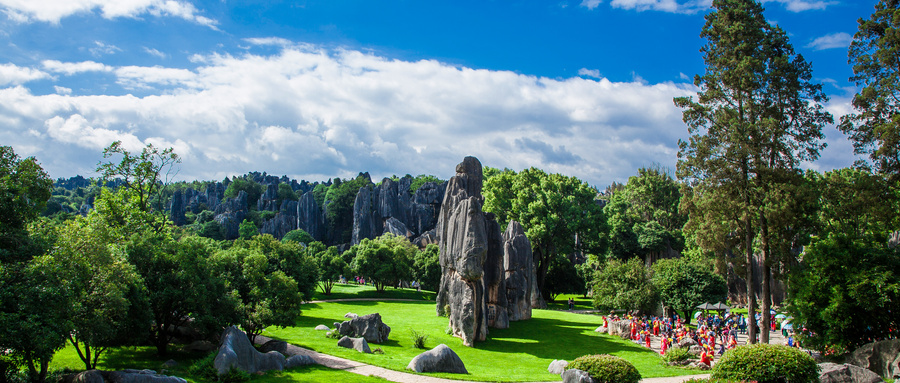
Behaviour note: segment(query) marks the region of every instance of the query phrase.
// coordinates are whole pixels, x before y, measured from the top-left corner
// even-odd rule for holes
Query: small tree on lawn
[[[317,264],[320,271],[320,276],[319,287],[325,295],[330,295],[333,287],[340,279],[341,277],[349,274],[350,268],[338,252],[336,246],[331,246],[324,251],[320,252],[315,255]]]
[[[350,267],[360,275],[373,282],[378,292],[383,292],[386,285],[395,283],[404,280],[409,280],[412,275],[413,258],[416,251],[416,247],[404,237],[395,236],[389,232],[375,239],[364,239],[359,245],[353,245],[355,256]]]

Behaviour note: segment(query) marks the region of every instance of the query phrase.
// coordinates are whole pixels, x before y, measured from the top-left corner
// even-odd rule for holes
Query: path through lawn
[[[512,322],[509,329],[491,329],[487,341],[477,343],[475,348],[464,347],[459,339],[446,334],[448,320],[435,315],[434,302],[333,302],[305,304],[303,315],[298,319],[297,326],[282,329],[270,328],[263,334],[324,353],[395,370],[403,370],[412,358],[423,351],[412,346],[412,330],[427,334],[426,348],[430,349],[442,343],[446,344],[458,354],[471,374],[462,376],[454,374],[428,374],[453,379],[489,381],[548,381],[559,380],[559,376],[548,373],[546,368],[553,359],[572,360],[580,355],[606,353],[625,358],[635,365],[644,378],[695,374],[697,371],[664,366],[657,354],[634,343],[593,332],[602,322],[601,317],[548,310],[534,310],[532,320]],[[333,323],[345,320],[344,315],[349,312],[364,315],[377,312],[392,329],[389,341],[380,345],[371,343],[370,348],[381,348],[385,354],[364,354],[336,346],[337,340],[325,338],[325,331],[313,330],[316,325],[323,324],[333,328]]]

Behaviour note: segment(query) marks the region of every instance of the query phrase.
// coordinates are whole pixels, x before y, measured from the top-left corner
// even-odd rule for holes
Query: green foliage
[[[849,168],[842,168],[823,173],[807,171],[807,177],[818,192],[818,218],[821,233],[842,233],[858,237],[873,235],[886,239],[887,234],[900,226],[900,215],[895,213],[900,207],[900,190],[893,189],[890,182],[884,177],[867,171]]]
[[[688,347],[675,347],[667,350],[665,355],[663,356],[663,360],[668,363],[684,361],[695,357],[690,351]]]
[[[258,251],[266,256],[271,270],[280,270],[295,281],[299,292],[303,294],[304,299],[311,299],[320,277],[320,272],[313,255],[317,254],[311,251],[311,246],[304,249],[303,245],[291,241],[287,242],[279,241],[269,234],[254,236],[251,241],[241,240],[235,241],[234,246]]]
[[[155,203],[154,210],[162,212],[166,203],[162,199],[162,194],[175,165],[181,163],[181,159],[171,147],[161,150],[150,144],[143,148],[140,155],[131,154],[123,145],[121,141],[115,141],[103,150],[103,158],[108,159],[121,154],[122,158],[118,164],[112,162],[100,163],[96,170],[101,176],[101,180],[108,181],[118,178],[122,180],[124,188],[129,191],[137,206],[141,211],[149,212],[151,208],[151,202]]]
[[[218,373],[214,366],[214,361],[217,355],[217,352],[212,352],[203,358],[196,361],[187,369],[187,373],[196,378],[199,378],[210,381],[216,381],[218,378]]]
[[[0,146],[0,261],[5,262],[26,260],[35,255],[35,249],[29,249],[30,243],[26,229],[27,223],[36,219],[50,197],[51,193],[52,182],[47,174],[33,157],[22,159],[15,153],[12,147],[6,146]]]
[[[353,216],[352,211],[356,196],[360,188],[371,184],[371,181],[362,174],[355,179],[339,182],[339,179],[335,179],[335,183],[329,188],[325,196],[326,225],[330,243],[349,243],[351,239],[352,233]]]
[[[641,375],[635,367],[631,363],[624,359],[614,356],[606,354],[600,354],[596,355],[587,355],[577,358],[571,362],[568,368],[578,369],[586,372],[599,383],[638,383],[641,379]]]
[[[214,220],[210,220],[202,224],[201,228],[197,234],[202,237],[208,238],[219,241],[225,240],[225,234],[224,229],[218,222]]]
[[[312,191],[314,199],[319,207],[324,209],[326,198],[326,194],[328,190],[329,186],[322,184],[317,184]]]
[[[536,261],[536,270],[538,286],[545,300],[550,298],[546,286],[547,276],[553,257],[559,254],[571,254],[579,251],[588,254],[603,254],[606,250],[606,220],[601,207],[595,200],[597,192],[586,183],[574,177],[569,177],[558,174],[548,174],[536,168],[530,168],[517,173],[508,170],[492,176],[485,181],[483,193],[485,198],[484,211],[494,213],[501,224],[514,220],[522,224],[531,243]]]
[[[365,239],[360,243],[351,247],[349,251],[355,255],[351,264],[351,268],[368,281],[372,281],[378,291],[384,291],[385,286],[396,283],[402,280],[409,280],[412,274],[413,257],[418,249],[404,237],[395,236],[389,232],[375,239]]]
[[[896,86],[900,81],[900,67],[896,64],[900,59],[900,38],[898,34],[896,14],[900,5],[894,0],[880,0],[875,6],[875,12],[867,19],[860,19],[858,30],[854,36],[848,51],[849,63],[853,65],[854,75],[850,78],[860,89],[853,99],[852,104],[856,113],[843,116],[838,128],[848,136],[853,143],[855,154],[868,154],[878,170],[889,175],[896,181],[900,175],[900,126],[898,118],[900,114],[900,103],[896,95]]]
[[[822,350],[835,346],[841,349],[852,350],[872,340],[891,337],[900,323],[896,315],[884,315],[890,313],[900,312],[900,248],[888,248],[883,241],[875,241],[872,236],[860,236],[842,233],[831,233],[823,238],[815,238],[805,250],[803,267],[790,276],[788,310],[794,318],[794,323],[802,324],[811,332],[804,340],[804,345]]]
[[[650,311],[654,307],[657,301],[657,295],[652,282],[650,272],[639,258],[633,258],[625,262],[615,259],[610,259],[595,275],[593,289],[593,306],[602,312],[619,309]]]
[[[239,226],[239,237],[242,239],[249,239],[255,236],[259,233],[257,225],[253,222],[249,220],[245,219]]]
[[[216,381],[223,383],[239,383],[249,381],[251,378],[250,374],[244,371],[233,366],[231,366],[228,371],[224,374],[218,376]]]
[[[246,192],[248,196],[247,201],[249,210],[256,210],[256,203],[259,199],[264,191],[264,187],[255,181],[242,177],[235,177],[227,187],[224,194],[225,198],[234,198],[238,196],[241,190],[242,191]]]
[[[551,260],[546,279],[545,286],[546,294],[549,298],[549,301],[554,301],[558,295],[569,293],[583,293],[585,289],[585,282],[577,270],[575,265],[565,256],[557,254]]]
[[[238,301],[236,309],[240,325],[252,342],[267,326],[287,326],[292,325],[301,312],[300,307],[303,297],[297,286],[296,281],[269,263],[269,259],[258,249],[241,246],[234,246],[229,249],[216,252],[211,259],[214,270],[227,281],[228,294]]]
[[[282,240],[284,242],[292,241],[299,243],[308,244],[314,242],[315,240],[312,236],[305,231],[301,229],[296,229],[286,233]]]
[[[769,382],[784,381],[794,383],[813,383],[818,382],[818,366],[811,356],[802,350],[781,345],[761,344],[740,346],[728,351],[714,366],[711,375],[712,379],[722,379],[730,381],[748,381]]]
[[[330,295],[334,284],[338,282],[342,276],[349,276],[350,268],[339,253],[336,247],[332,246],[323,251],[319,252],[314,255],[320,272],[320,281],[319,286],[324,294]]]
[[[412,330],[410,331],[412,339],[414,348],[425,349],[425,343],[428,339],[428,335],[423,332],[420,332],[416,330]]]
[[[290,184],[286,183],[278,183],[277,198],[280,201],[287,200],[294,201],[298,201],[299,197],[297,193],[292,189]]]
[[[428,244],[424,250],[417,251],[414,261],[413,268],[413,278],[420,283],[422,290],[437,291],[439,287],[442,271],[439,260],[439,247],[434,244]]]
[[[659,260],[653,266],[653,273],[652,282],[660,298],[666,306],[670,307],[679,312],[683,318],[690,319],[693,308],[705,302],[724,302],[727,298],[727,287],[725,279],[720,275],[714,272],[712,265],[703,263],[685,258]]]

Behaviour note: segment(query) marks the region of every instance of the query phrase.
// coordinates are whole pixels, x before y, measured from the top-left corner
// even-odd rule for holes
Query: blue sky
[[[184,158],[177,178],[211,180],[255,170],[313,181],[368,171],[376,178],[397,174],[432,174],[448,179],[463,156],[476,155],[485,165],[519,170],[531,166],[580,178],[602,188],[614,181],[623,182],[639,167],[658,164],[675,169],[677,141],[686,137],[686,129],[671,98],[694,93],[690,78],[704,70],[699,34],[711,0],[459,1],[354,1],[0,0],[0,131],[0,142],[24,156],[36,156],[52,177],[91,176],[105,146],[117,138],[134,151],[148,143],[173,148]],[[831,98],[827,108],[838,117],[850,111],[849,101],[855,91],[846,52],[858,18],[870,16],[876,0],[771,0],[764,3],[767,18],[787,31],[796,50],[813,64],[814,74]],[[821,170],[849,166],[856,159],[846,138],[830,126],[821,160],[805,166]]]

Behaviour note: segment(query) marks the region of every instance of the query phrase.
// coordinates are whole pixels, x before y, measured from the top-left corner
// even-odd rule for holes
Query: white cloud
[[[59,86],[54,86],[54,89],[57,94],[64,95],[69,95],[72,93],[72,89],[70,88]]]
[[[88,49],[95,57],[99,57],[105,55],[115,54],[116,52],[120,52],[123,50],[116,46],[111,44],[107,44],[99,41],[95,41],[95,46]]]
[[[708,9],[712,5],[712,0],[650,0],[610,0],[610,6],[614,8],[619,8],[628,10],[645,11],[650,10],[677,13],[694,13]],[[599,6],[602,0],[582,0],[581,6],[585,7],[592,10]]]
[[[762,0],[763,3],[774,2],[780,3],[784,5],[786,9],[792,12],[801,12],[811,10],[825,10],[829,6],[839,3],[836,1],[825,1],[817,0],[813,1],[805,0]]]
[[[816,50],[821,50],[837,48],[845,48],[849,47],[853,37],[849,33],[840,32],[819,37],[815,39],[806,46],[808,48],[812,48]]]
[[[159,51],[159,50],[146,47],[143,47],[144,51],[149,54],[158,58],[163,59],[167,58],[167,55],[163,52]]]
[[[8,15],[11,20],[23,23],[37,21],[59,24],[62,18],[77,14],[93,12],[99,10],[102,16],[107,19],[123,17],[134,18],[144,14],[149,14],[155,16],[167,16],[180,18],[215,29],[218,22],[198,14],[198,10],[190,3],[176,0],[38,0],[0,0],[0,9]]]
[[[593,9],[597,7],[601,2],[601,0],[582,0],[581,4],[580,5],[587,8],[592,10]]]
[[[295,45],[292,41],[283,38],[277,37],[267,37],[263,38],[248,38],[242,39],[245,41],[255,45],[268,45],[286,47],[290,46]]]
[[[21,67],[11,64],[0,64],[0,86],[19,85],[30,81],[49,78],[51,76],[45,72],[31,68]]]
[[[586,68],[582,68],[578,71],[578,75],[583,76],[585,76],[599,79],[601,76],[600,72],[596,69],[590,70]]]
[[[452,176],[454,167],[466,154],[478,157],[485,165],[521,169],[533,166],[550,171],[576,176],[602,188],[614,180],[624,182],[638,167],[657,163],[674,168],[678,139],[686,138],[686,129],[671,98],[693,94],[696,90],[688,84],[627,82],[623,83],[582,78],[554,79],[452,66],[431,60],[407,62],[349,50],[332,51],[294,45],[272,55],[240,55],[214,54],[195,57],[196,68],[132,67],[112,68],[120,85],[144,89],[145,96],[35,95],[23,87],[0,88],[0,141],[14,146],[41,148],[34,154],[55,177],[69,177],[97,165],[101,149],[118,138],[138,147],[150,142],[162,147],[173,146],[183,158],[182,179],[217,179],[254,170],[312,180],[354,176],[361,171],[369,171],[376,178],[397,174],[432,174],[445,178]],[[67,68],[77,74],[76,63],[45,62],[45,68]]]
[[[113,70],[113,68],[104,64],[99,63],[92,61],[87,61],[74,63],[70,62],[62,62],[55,60],[42,60],[42,65],[46,70],[57,73],[61,73],[67,75],[72,75],[85,72],[108,72]]]

